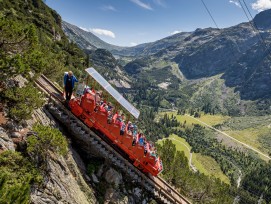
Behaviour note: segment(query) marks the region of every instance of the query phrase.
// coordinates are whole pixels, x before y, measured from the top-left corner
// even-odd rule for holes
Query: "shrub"
[[[23,157],[20,153],[11,151],[6,151],[0,154],[0,203],[29,203],[30,195],[30,186],[33,184],[38,184],[42,181],[42,177],[38,170],[34,167],[28,159]]]
[[[48,126],[38,125],[34,125],[33,130],[38,134],[30,136],[29,136],[27,140],[27,151],[30,155],[37,156],[39,161],[42,162],[46,161],[48,159],[49,153],[50,151],[60,155],[66,155],[68,151],[68,143],[66,139],[58,129],[52,128]]]
[[[31,118],[32,111],[36,108],[38,108],[42,106],[44,101],[43,102],[42,95],[38,91],[32,84],[28,84],[28,85],[22,88],[17,87],[8,89],[4,91],[4,97],[8,102],[9,107],[11,107],[9,111],[9,116],[14,119],[18,121],[22,120],[23,119],[27,119]]]

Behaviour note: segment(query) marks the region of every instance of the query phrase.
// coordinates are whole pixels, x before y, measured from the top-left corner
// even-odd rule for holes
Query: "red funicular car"
[[[69,105],[73,114],[78,117],[88,126],[96,129],[103,133],[111,142],[128,155],[134,166],[135,166],[143,172],[152,174],[153,176],[157,176],[163,169],[162,162],[158,156],[157,156],[155,148],[152,142],[147,141],[143,133],[141,133],[134,122],[139,117],[140,112],[131,104],[117,91],[93,68],[85,69],[88,74],[86,81],[83,85],[81,84],[76,97],[69,101]]]

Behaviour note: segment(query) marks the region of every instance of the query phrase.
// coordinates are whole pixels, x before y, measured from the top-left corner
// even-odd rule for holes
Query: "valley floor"
[[[208,156],[203,155],[199,153],[192,153],[191,151],[191,147],[186,141],[186,140],[173,134],[169,137],[158,141],[161,145],[163,140],[168,139],[172,141],[176,146],[176,150],[179,151],[183,151],[189,162],[189,165],[191,169],[195,172],[199,171],[199,172],[209,176],[212,176],[218,178],[222,181],[228,184],[230,183],[230,181],[228,177],[222,172],[218,163],[212,158]]]
[[[199,113],[202,115],[198,118],[187,114],[183,115],[177,115],[177,111],[170,111],[166,112],[160,112],[155,120],[160,120],[166,113],[169,118],[176,117],[177,121],[181,123],[182,126],[174,128],[185,130],[185,128],[192,128],[195,123],[210,129],[210,137],[215,138],[228,147],[236,148],[240,151],[245,152],[249,152],[256,155],[261,159],[268,162],[271,158],[270,156],[271,122],[271,116],[257,116],[234,117],[219,115],[214,115]],[[226,183],[230,184],[230,180],[222,171],[219,164],[211,157],[197,153],[191,152],[192,147],[187,143],[185,139],[172,134],[167,138],[157,141],[161,145],[163,140],[167,139],[171,140],[174,145],[175,143],[177,151],[183,151],[189,162],[189,166],[194,172],[197,171],[206,175],[215,177]],[[237,181],[237,186],[239,186],[241,181],[242,173],[239,168],[236,165],[237,170],[239,169],[239,175]]]

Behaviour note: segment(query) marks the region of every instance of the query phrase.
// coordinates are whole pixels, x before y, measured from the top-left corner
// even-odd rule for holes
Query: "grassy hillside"
[[[150,92],[155,89],[157,94],[158,92],[164,97],[159,104],[160,107],[169,109],[173,107],[181,109],[197,109],[206,113],[213,113],[233,116],[248,115],[258,115],[265,114],[265,108],[261,108],[259,101],[247,101],[241,100],[239,92],[235,92],[233,88],[225,86],[225,80],[221,78],[221,75],[214,76],[195,80],[186,80],[176,63],[163,59],[156,59],[152,57],[148,58],[142,58],[131,61],[124,66],[124,70],[131,76],[135,78],[135,82],[134,87],[138,89],[146,89],[145,92]],[[153,97],[139,96],[141,98],[140,103],[145,105],[149,104],[156,105],[152,101]],[[144,87],[137,83],[143,80],[152,86]]]
[[[212,158],[208,156],[205,156],[199,153],[192,153],[192,159],[191,163],[195,168],[197,170],[201,173],[205,174],[205,175],[213,177],[218,178],[222,181],[228,184],[230,183],[229,178],[222,172],[218,163]],[[178,135],[171,134],[167,139],[171,140],[174,145],[176,146],[176,150],[181,152],[182,151],[183,151],[188,161],[189,161],[191,156],[190,151],[191,151],[191,147],[183,138],[176,136]],[[163,140],[159,140],[157,143],[161,145]]]
[[[232,118],[229,120],[221,124],[220,129],[227,133],[233,137],[241,141],[246,143],[251,146],[257,149],[258,149],[264,153],[271,155],[271,150],[270,152],[271,146],[270,140],[271,138],[271,116],[259,116],[257,117],[240,117]]]
[[[229,116],[217,115],[215,115],[205,114],[201,112],[202,113],[200,119],[202,121],[212,126],[219,125],[217,124],[221,124],[225,121],[229,120],[230,118]],[[191,127],[193,123],[194,124],[199,124],[201,123],[197,121],[187,115],[177,115],[177,111],[169,111],[167,112],[160,112],[159,117],[161,117],[165,114],[166,114],[170,117],[175,116],[179,122],[184,123],[185,123],[187,127]]]
[[[196,119],[188,115],[177,115],[177,112],[161,112],[158,117],[162,118],[165,113],[170,117],[174,116],[182,124],[186,124],[178,129],[183,129],[188,127],[192,128],[194,124],[204,125],[203,122],[211,126],[215,127],[241,142],[243,142],[248,145],[266,154],[270,154],[271,145],[270,140],[271,136],[271,116],[258,116],[232,117],[220,115],[216,115],[204,114],[201,111],[201,117]],[[222,142],[228,146],[236,147],[240,149],[246,149],[245,147],[233,140],[224,136],[218,132],[214,132],[213,138],[214,137],[220,140],[223,138]],[[266,158],[261,156],[262,159],[266,160]]]

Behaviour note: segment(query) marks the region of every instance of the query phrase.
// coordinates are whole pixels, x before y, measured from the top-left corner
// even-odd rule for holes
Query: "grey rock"
[[[87,175],[85,175],[86,180],[89,182],[91,181],[90,177]]]
[[[21,123],[22,128],[26,128],[27,126],[27,122],[24,120],[22,120]]]
[[[2,127],[0,127],[0,135],[3,134],[5,134],[5,129]]]
[[[92,174],[91,177],[92,177],[92,181],[95,183],[99,183],[99,181],[95,174]]]
[[[21,75],[17,75],[16,77],[14,77],[13,81],[14,80],[16,85],[21,88],[25,86],[27,84],[28,80],[26,79]]]
[[[135,197],[129,196],[128,199],[128,204],[135,204],[136,203],[134,198]],[[137,203],[141,203],[139,201]]]
[[[27,126],[31,127],[36,123],[38,122],[42,124],[42,125],[56,127],[56,123],[53,118],[51,114],[45,109],[44,108],[40,108],[35,110],[34,111],[32,115],[32,119],[26,121],[27,125]]]
[[[34,77],[34,73],[31,71],[30,70],[29,74],[32,79]]]
[[[112,168],[110,168],[105,174],[105,179],[108,183],[113,184],[116,186],[119,186],[120,182],[121,184],[122,179],[122,175],[118,172]]]
[[[103,166],[102,164],[99,168],[99,169],[96,175],[99,177],[101,177],[103,173],[104,164]]]
[[[16,128],[16,124],[12,121],[8,121],[6,124],[7,129],[11,130],[9,131],[14,131]]]
[[[104,200],[105,198],[105,202],[103,203],[108,203],[110,202],[117,203],[117,198],[118,196],[117,191],[110,187],[110,188],[107,189],[105,195]]]
[[[0,128],[0,145],[2,150],[10,150],[15,151],[14,144],[12,140],[10,139],[8,135],[3,128]]]
[[[65,159],[61,156],[51,155],[51,158],[47,165],[48,167],[48,175],[46,175],[45,180],[43,184],[45,188],[39,189],[31,188],[31,202],[36,204],[51,203],[78,203],[82,204],[97,203],[97,202],[92,189],[86,184],[77,165],[72,156],[69,152]],[[62,171],[64,167],[65,171]]]
[[[137,198],[141,198],[142,196],[142,190],[139,188],[135,188],[134,190],[133,188],[133,193]]]
[[[148,203],[146,199],[145,198],[142,202],[142,204],[147,204]]]
[[[11,138],[20,138],[21,136],[22,135],[18,132],[12,132],[11,134]]]

